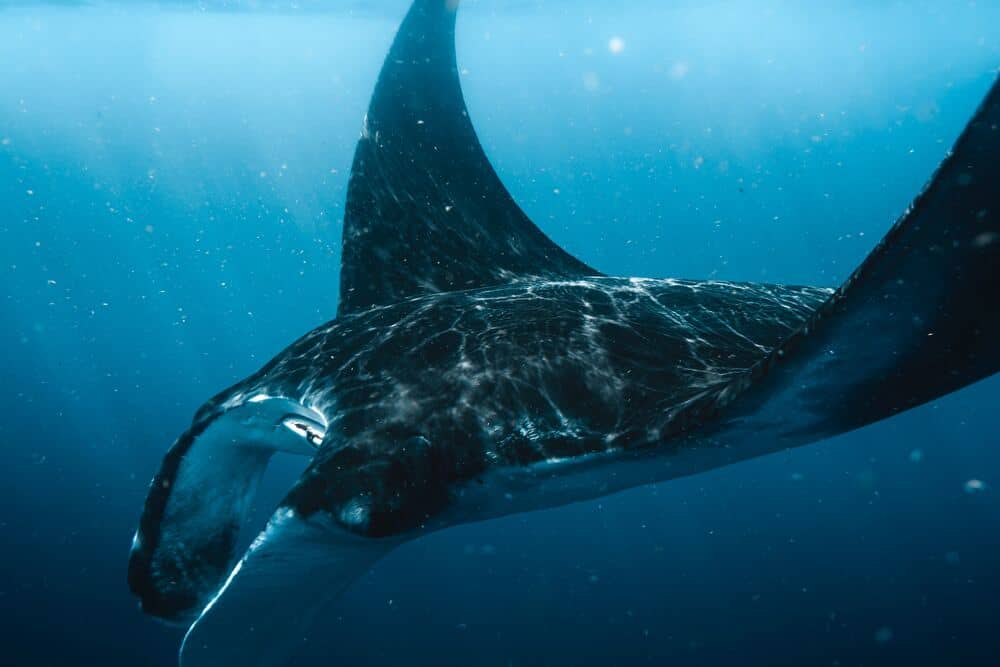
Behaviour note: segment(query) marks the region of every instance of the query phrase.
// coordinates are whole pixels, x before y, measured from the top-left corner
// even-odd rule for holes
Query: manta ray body
[[[207,401],[169,451],[151,485],[129,560],[129,585],[150,615],[191,624],[180,655],[184,666],[280,664],[312,618],[376,561],[402,542],[451,525],[593,498],[638,485],[675,478],[815,441],[886,418],[1000,371],[1000,85],[993,88],[929,184],[847,282],[838,289],[724,282],[606,277],[556,246],[521,211],[497,177],[480,146],[463,101],[454,48],[455,1],[416,0],[402,24],[377,83],[351,172],[344,223],[340,304],[336,319],[304,335],[252,376]],[[311,463],[241,558],[235,548],[257,484],[276,450],[310,455]]]

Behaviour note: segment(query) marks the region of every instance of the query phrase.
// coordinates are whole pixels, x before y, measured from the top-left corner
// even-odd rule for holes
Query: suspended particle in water
[[[983,232],[975,237],[972,244],[977,248],[984,248],[993,244],[1000,240],[1000,234],[993,232]]]
[[[986,483],[978,479],[971,479],[966,481],[963,487],[966,493],[973,495],[985,491],[987,487]]]
[[[874,637],[875,641],[881,644],[885,644],[893,639],[893,630],[887,626],[883,626],[876,631]]]

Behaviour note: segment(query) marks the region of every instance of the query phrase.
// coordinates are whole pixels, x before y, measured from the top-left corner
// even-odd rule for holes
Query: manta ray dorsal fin
[[[349,184],[344,223],[339,315],[347,314],[425,294],[502,284],[521,278],[570,278],[600,274],[558,247],[535,226],[512,199],[488,161],[469,118],[459,80],[454,41],[457,0],[416,0],[402,24],[380,74],[356,151]]]

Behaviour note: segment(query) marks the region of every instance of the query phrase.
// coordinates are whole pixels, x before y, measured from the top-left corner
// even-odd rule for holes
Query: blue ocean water
[[[148,484],[166,449],[206,398],[253,371],[303,332],[333,317],[337,304],[341,217],[353,150],[376,75],[407,4],[404,0],[174,2],[17,2],[0,5],[0,347],[3,351],[0,594],[4,665],[174,665],[181,632],[142,615],[124,583],[127,552]],[[736,0],[718,3],[466,0],[458,20],[458,54],[470,115],[500,176],[529,215],[560,245],[608,274],[766,281],[835,286],[848,275],[918,192],[980,101],[1000,65],[1000,5],[991,2],[823,3]],[[335,650],[322,665],[838,665],[991,664],[1000,647],[995,619],[1000,606],[1000,463],[994,419],[1000,381],[994,378],[886,422],[809,447],[586,503],[455,528],[409,543],[380,563],[344,596],[323,630]],[[261,523],[304,464],[282,458],[270,471],[255,514]]]

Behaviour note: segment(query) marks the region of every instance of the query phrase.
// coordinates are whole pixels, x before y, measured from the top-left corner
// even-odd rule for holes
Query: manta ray
[[[254,374],[207,401],[168,451],[150,487],[130,555],[127,581],[147,614],[190,626],[180,651],[183,667],[281,664],[317,615],[380,558],[405,541],[457,524],[588,500],[640,485],[686,476],[816,441],[883,420],[1000,371],[1000,85],[997,81],[927,186],[840,288],[698,280],[608,277],[555,245],[519,208],[491,166],[477,138],[463,98],[455,54],[456,0],[415,0],[395,37],[374,91],[353,162],[344,214],[339,304],[335,319],[305,334]],[[272,455],[280,450],[312,459],[245,554],[235,552],[259,480]]]

